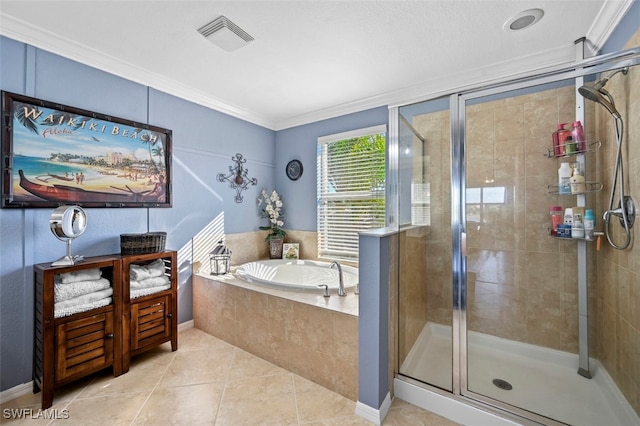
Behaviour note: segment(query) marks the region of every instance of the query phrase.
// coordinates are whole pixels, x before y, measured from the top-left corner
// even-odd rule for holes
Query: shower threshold
[[[476,332],[469,332],[468,345],[468,388],[472,392],[572,425],[640,425],[640,420],[598,360],[590,359],[592,379],[587,379],[577,374],[578,355],[514,341]],[[451,389],[452,361],[451,327],[433,323],[427,323],[399,370],[402,375],[444,389]],[[400,379],[395,381],[402,387],[396,390],[396,395],[402,399],[401,394],[411,388],[404,389]],[[449,413],[438,413],[455,421],[458,408]],[[494,383],[497,378],[499,383],[507,382],[512,389],[501,388]],[[434,407],[430,405],[427,409],[434,411]]]

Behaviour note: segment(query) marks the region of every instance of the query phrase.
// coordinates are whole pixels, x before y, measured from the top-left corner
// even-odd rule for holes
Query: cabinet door
[[[156,345],[170,339],[171,335],[171,320],[172,316],[171,307],[171,294],[166,294],[137,302],[131,303],[131,339],[132,351],[135,351],[146,346]]]
[[[113,310],[65,322],[56,326],[56,361],[55,380],[58,382],[75,376],[80,377],[108,366],[112,365],[114,348],[114,315]]]

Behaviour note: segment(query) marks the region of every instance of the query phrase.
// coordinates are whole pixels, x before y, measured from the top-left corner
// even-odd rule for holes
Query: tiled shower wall
[[[467,108],[467,188],[497,188],[505,194],[502,203],[467,204],[468,258],[468,329],[524,342],[577,353],[577,254],[575,242],[549,238],[549,206],[556,205],[571,207],[576,205],[576,198],[549,194],[548,186],[556,183],[559,160],[549,159],[544,155],[551,144],[551,134],[559,122],[572,122],[575,115],[575,89],[572,85],[476,104]],[[448,115],[446,111],[415,117],[412,124],[426,139],[425,168],[431,187],[431,224],[416,240],[417,230],[411,238],[407,233],[400,242],[400,265],[411,265],[418,273],[401,272],[400,289],[406,288],[406,299],[400,292],[400,299],[406,308],[400,310],[400,321],[413,326],[401,328],[399,346],[403,356],[403,330],[410,346],[412,338],[426,321],[450,325],[452,301],[451,281],[450,170],[450,128]],[[419,238],[423,238],[426,255],[423,265],[406,256],[422,247]],[[589,268],[590,284],[595,281],[595,269]],[[594,169],[595,158],[589,158],[588,170]],[[592,196],[586,203],[591,209],[596,203]],[[423,290],[426,297],[410,296]],[[588,105],[587,119],[595,107]],[[593,256],[594,248],[590,244],[588,256]],[[588,138],[593,139],[594,135],[587,128]],[[414,276],[427,277],[420,281]],[[595,298],[590,303],[595,309]],[[410,318],[402,319],[406,312]]]
[[[595,355],[603,364],[634,409],[640,416],[640,223],[637,218],[632,230],[633,240],[631,247],[623,251],[615,250],[605,242],[597,258],[598,277],[595,292],[598,324]],[[625,123],[623,145],[624,170],[626,175],[625,192],[633,197],[637,210],[640,205],[640,68],[630,68],[628,75],[617,74],[607,84],[606,88],[612,95]],[[598,179],[604,183],[604,189],[597,195],[598,228],[603,228],[602,214],[608,207],[616,154],[616,140],[611,116],[604,108],[597,106],[597,135],[602,144],[597,165]],[[624,241],[623,229],[616,218],[610,225],[614,241],[620,244]],[[627,48],[640,46],[640,30],[628,43]]]
[[[575,116],[575,87],[570,84],[563,87],[467,106],[467,191],[477,190],[486,198],[491,190],[498,190],[505,198],[501,201],[488,198],[481,203],[466,205],[469,254],[467,260],[468,276],[468,329],[518,341],[574,353],[578,352],[577,253],[575,242],[555,239],[549,236],[550,219],[548,207],[559,204],[562,208],[577,206],[576,196],[558,196],[550,193],[549,186],[557,183],[557,171],[561,161],[577,161],[573,159],[556,160],[545,156],[552,143],[551,135],[558,123],[571,123]],[[590,153],[587,157],[587,180],[593,180],[595,158]],[[587,195],[587,208],[595,207],[595,197]],[[593,131],[587,126],[587,139],[593,140]],[[595,280],[595,270],[589,270],[590,283]],[[588,105],[586,123],[594,105]],[[593,245],[589,244],[588,254],[593,257]]]

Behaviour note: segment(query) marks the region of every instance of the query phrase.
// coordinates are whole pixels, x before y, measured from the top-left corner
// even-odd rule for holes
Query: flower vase
[[[270,258],[273,259],[282,259],[283,253],[283,243],[284,239],[282,238],[270,238],[269,241],[269,246]]]

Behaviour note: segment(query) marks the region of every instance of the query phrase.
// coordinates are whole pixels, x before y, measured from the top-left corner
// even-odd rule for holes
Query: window
[[[386,125],[333,135],[325,136],[318,139],[317,183],[318,215],[318,257],[358,262],[358,233],[366,230],[385,227]]]

